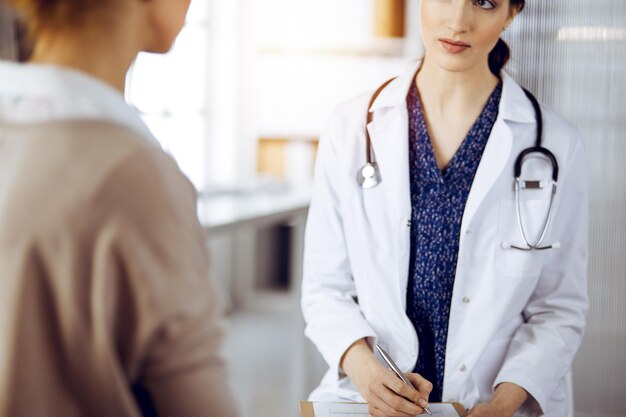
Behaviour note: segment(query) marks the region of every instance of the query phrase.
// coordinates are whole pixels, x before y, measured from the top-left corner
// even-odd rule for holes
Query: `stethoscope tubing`
[[[557,184],[553,182],[549,203],[548,211],[541,229],[541,235],[535,244],[531,244],[527,238],[523,224],[520,200],[520,180],[516,178],[515,188],[516,210],[519,230],[523,240],[527,247],[526,248],[514,246],[510,247],[512,248],[520,250],[541,250],[553,248],[553,245],[542,247],[541,245],[545,237],[552,215],[552,207],[557,188]]]
[[[531,103],[535,112],[537,128],[535,146],[522,150],[514,162],[514,179],[516,210],[519,230],[526,247],[510,245],[506,247],[525,251],[540,250],[555,248],[560,244],[541,246],[545,238],[552,216],[553,203],[556,194],[559,172],[558,162],[554,154],[548,149],[542,146],[543,132],[543,116],[539,103],[532,93],[523,88],[525,94]],[[521,178],[524,159],[533,154],[540,154],[544,156],[550,161],[552,168],[552,187],[548,211],[542,226],[540,236],[535,244],[531,244],[528,239],[523,224],[520,199]],[[369,104],[367,114],[367,123],[365,131],[366,137],[366,163],[357,173],[357,180],[362,188],[369,189],[377,186],[382,180],[379,169],[374,157],[371,139],[367,126],[373,121],[373,112],[371,108],[379,95],[390,82],[396,78],[392,78],[381,85],[374,93]]]

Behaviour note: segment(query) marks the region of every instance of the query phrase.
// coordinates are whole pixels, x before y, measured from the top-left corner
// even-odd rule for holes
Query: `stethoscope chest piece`
[[[360,186],[365,189],[370,189],[376,187],[381,181],[379,171],[376,162],[369,162],[359,170],[357,174],[357,180]]]

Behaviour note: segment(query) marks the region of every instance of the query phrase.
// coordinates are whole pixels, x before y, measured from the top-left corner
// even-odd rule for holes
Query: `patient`
[[[168,52],[183,23],[190,0],[3,0],[16,10],[26,23],[34,50],[28,64],[0,62],[0,417],[142,416],[149,415],[186,417],[205,416],[231,417],[235,415],[222,358],[218,352],[222,338],[216,294],[209,282],[203,230],[197,220],[195,191],[171,158],[165,154],[136,113],[123,99],[125,74],[139,51]]]

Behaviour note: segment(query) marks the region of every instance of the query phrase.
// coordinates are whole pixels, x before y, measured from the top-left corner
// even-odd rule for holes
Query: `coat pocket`
[[[516,246],[523,248],[527,247],[520,228],[519,219],[516,202],[512,200],[505,200],[501,202],[499,212],[498,239],[496,251],[496,265],[499,272],[506,278],[516,278],[535,277],[540,274],[543,264],[543,259],[546,251],[538,250],[522,250],[511,247]],[[520,212],[524,233],[528,242],[532,244],[536,243],[542,232],[542,228],[548,215],[549,201],[538,199],[520,201]],[[547,243],[549,237],[547,234],[543,244]]]

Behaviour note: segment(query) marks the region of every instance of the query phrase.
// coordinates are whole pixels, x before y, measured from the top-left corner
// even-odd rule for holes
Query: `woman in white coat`
[[[421,20],[426,56],[377,92],[365,94],[339,107],[321,136],[314,191],[306,233],[302,307],[307,324],[306,332],[331,367],[320,385],[311,395],[312,400],[367,400],[372,416],[413,416],[422,412],[428,401],[457,401],[470,411],[470,416],[567,416],[569,403],[565,380],[582,338],[588,304],[586,288],[588,196],[582,141],[576,128],[542,105],[536,109],[530,98],[502,69],[510,53],[500,34],[525,5],[523,0],[421,0]],[[407,387],[373,355],[373,344],[381,344],[417,389]],[[514,176],[516,161],[521,152],[536,145],[537,137],[555,160],[535,151],[520,159],[521,172]],[[372,189],[360,175],[366,161],[372,162],[380,181]],[[522,185],[516,201],[515,183]]]

